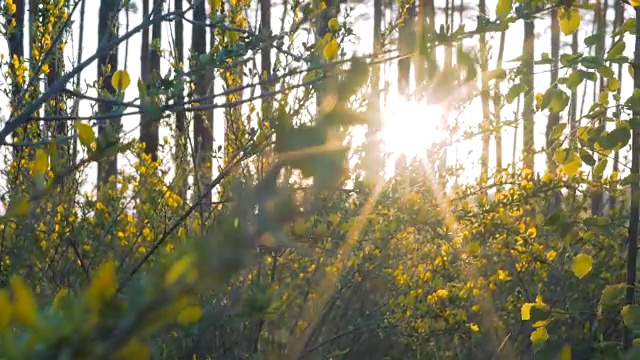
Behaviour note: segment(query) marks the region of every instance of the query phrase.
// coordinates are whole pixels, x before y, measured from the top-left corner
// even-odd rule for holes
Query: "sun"
[[[431,105],[408,100],[401,96],[390,96],[387,100],[386,105],[381,109],[382,127],[380,135],[385,147],[385,151],[395,156],[403,155],[409,158],[423,157],[433,144],[444,139],[445,132],[440,128],[444,114],[443,109],[437,105]]]

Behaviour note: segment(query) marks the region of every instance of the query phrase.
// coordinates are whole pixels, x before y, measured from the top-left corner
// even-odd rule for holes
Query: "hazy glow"
[[[422,104],[407,100],[402,97],[398,96],[387,99],[386,106],[381,109],[381,114],[383,123],[383,127],[381,133],[382,140],[385,145],[385,150],[396,156],[403,155],[410,157],[423,156],[433,144],[443,139],[445,134],[439,127],[443,114],[441,107],[434,105],[430,105]]]

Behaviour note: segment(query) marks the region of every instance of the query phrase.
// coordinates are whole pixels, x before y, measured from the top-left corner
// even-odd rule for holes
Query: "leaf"
[[[560,123],[554,127],[550,135],[550,137],[552,140],[556,140],[557,139],[562,135],[563,135],[565,128],[566,130],[567,124],[568,123]]]
[[[35,157],[31,164],[31,171],[33,175],[42,175],[48,170],[49,166],[49,158],[46,152],[42,149],[36,149]]]
[[[620,39],[611,47],[607,54],[607,57],[614,57],[622,55],[626,47],[626,42],[622,39]]]
[[[624,300],[626,289],[626,284],[622,283],[616,284],[608,285],[603,289],[600,300],[600,311],[607,311],[616,306],[622,306]]]
[[[601,38],[601,34],[597,33],[596,34],[585,37],[584,42],[584,44],[588,47],[590,47],[598,43],[598,42]]]
[[[76,128],[78,132],[78,137],[80,142],[83,146],[88,147],[96,141],[96,136],[93,129],[90,125],[83,122],[76,122]]]
[[[499,0],[497,1],[496,10],[496,16],[501,19],[503,19],[507,17],[511,11],[512,10],[513,0]]]
[[[613,146],[612,150],[619,150],[626,146],[629,142],[631,138],[631,130],[628,128],[623,126],[619,126],[610,132],[607,137],[608,142]]]
[[[115,358],[123,360],[144,360],[151,359],[151,354],[147,346],[144,345],[141,341],[137,339],[133,339],[115,353]]]
[[[112,81],[112,85],[116,90],[120,91],[123,91],[127,89],[131,82],[130,77],[127,71],[125,70],[117,70],[112,76],[111,83]]]
[[[561,7],[558,11],[557,15],[561,31],[566,35],[572,35],[577,30],[580,25],[581,21],[580,15],[578,9]]]
[[[98,310],[102,303],[111,298],[115,293],[117,284],[115,263],[112,261],[108,261],[100,266],[97,270],[85,294],[87,303],[92,310]]]
[[[640,305],[625,305],[621,310],[621,314],[623,322],[624,322],[625,326],[629,327],[640,324]]]
[[[571,360],[572,358],[571,345],[569,344],[565,344],[560,351],[560,352],[558,356],[558,360]]]
[[[549,336],[548,332],[546,328],[547,327],[540,327],[535,330],[531,333],[530,339],[534,348],[536,351],[540,349],[545,343],[548,340]]]
[[[602,66],[604,65],[603,60],[602,58],[595,56],[585,56],[580,60],[580,64],[586,68],[591,69],[598,69]]]
[[[334,38],[333,38],[324,46],[323,50],[323,54],[324,58],[328,61],[332,61],[333,60],[337,57],[339,49],[339,45],[338,41]]]
[[[640,182],[640,174],[630,174],[621,180],[621,184],[624,185],[629,185]]]
[[[563,66],[568,67],[572,67],[578,64],[579,64],[580,60],[582,56],[581,54],[562,54],[560,57],[560,62]]]
[[[583,162],[589,166],[593,167],[596,163],[596,161],[594,157],[587,151],[583,149],[580,149],[579,151],[580,157]]]
[[[180,312],[177,319],[178,323],[185,325],[197,322],[201,318],[202,314],[202,309],[198,306],[190,306]]]
[[[526,303],[522,305],[521,310],[521,320],[526,321],[530,320],[531,318],[531,310],[534,305],[535,307],[535,303]]]
[[[37,320],[37,305],[35,297],[33,293],[22,279],[16,276],[12,276],[10,280],[10,284],[14,299],[14,305],[12,313],[12,317],[20,324],[27,326],[31,326],[35,324]]]
[[[593,264],[593,260],[591,256],[583,253],[581,253],[574,257],[572,264],[572,270],[576,277],[581,279],[589,273],[592,269]]]
[[[517,83],[512,86],[508,91],[505,97],[505,101],[509,104],[513,103],[514,100],[527,90],[527,86],[523,83]]]
[[[568,77],[566,85],[570,90],[575,91],[578,87],[583,81],[584,77],[581,71],[574,71]]]
[[[550,102],[548,106],[549,111],[557,113],[561,112],[569,105],[570,97],[562,90],[557,88],[553,90],[553,95]]]
[[[12,310],[12,306],[9,294],[5,289],[0,289],[0,334],[4,333],[7,329],[9,325],[11,320]]]
[[[615,78],[610,78],[607,83],[606,89],[610,92],[614,92],[620,89],[621,84],[620,80],[619,80]]]
[[[596,165],[593,170],[595,175],[602,175],[604,172],[608,164],[608,160],[606,158],[601,160],[596,164]]]
[[[602,66],[598,68],[598,73],[605,78],[609,79],[614,77],[615,75],[614,71],[609,67],[607,66]]]

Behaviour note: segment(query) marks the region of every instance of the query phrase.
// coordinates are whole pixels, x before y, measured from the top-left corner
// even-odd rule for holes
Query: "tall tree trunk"
[[[480,128],[482,135],[481,173],[480,175],[483,180],[488,179],[488,174],[490,138],[491,125],[489,103],[489,98],[490,96],[488,82],[486,79],[488,67],[488,58],[487,43],[485,33],[481,32],[479,39],[480,57],[479,62],[481,73],[481,91],[480,96],[482,107],[482,120]],[[479,10],[481,15],[486,16],[486,7],[485,0],[479,0]]]
[[[631,185],[631,199],[629,219],[627,256],[626,279],[627,287],[625,297],[625,304],[635,304],[637,262],[638,244],[638,235],[640,216],[640,185],[637,181],[633,181]],[[637,178],[640,174],[640,128],[636,122],[632,127],[631,175]],[[634,90],[640,91],[640,22],[636,22],[635,31],[635,49],[633,65],[634,69]],[[633,340],[631,330],[626,328],[623,344],[623,349],[628,350],[631,346]],[[633,118],[637,119],[640,118],[640,111],[636,106],[633,110]],[[635,13],[636,19],[640,17],[640,7],[635,7]]]
[[[555,87],[559,76],[559,60],[560,38],[560,32],[559,21],[557,15],[557,9],[554,7],[551,12],[551,57],[554,61],[551,65],[551,73],[550,86]],[[555,141],[552,137],[553,129],[560,123],[560,114],[557,112],[550,112],[548,118],[546,130],[546,161],[548,170],[555,175],[557,170],[557,165],[553,158],[556,148]],[[553,202],[551,208],[554,209],[560,204],[560,192],[554,192],[553,197]]]
[[[227,95],[227,107],[225,111],[225,164],[229,161],[234,153],[243,146],[247,135],[247,127],[242,116],[242,105],[234,105],[233,103],[240,101],[243,96],[243,91],[241,90]],[[226,66],[224,79],[227,90],[230,90],[241,87],[243,82],[243,67],[241,63],[237,63],[232,66]],[[231,25],[235,27],[242,28],[246,28],[246,20],[244,14],[244,5],[235,2],[235,5],[231,5],[228,14]],[[236,46],[238,42],[237,35],[233,36],[230,32],[227,37],[227,46],[232,47]]]
[[[382,149],[379,139],[379,133],[382,128],[380,110],[380,65],[375,64],[372,68],[371,75],[371,91],[368,103],[368,109],[371,117],[367,131],[366,140],[366,161],[365,168],[366,178],[369,184],[377,184],[381,176],[382,166],[380,155]],[[379,55],[382,44],[382,30],[383,8],[382,0],[374,0],[373,27],[373,53],[375,60]]]
[[[206,111],[196,111],[194,115],[193,137],[194,141],[194,159],[196,194],[196,198],[202,195],[203,187],[207,185],[211,180],[212,172],[213,130],[212,117],[206,115]],[[207,52],[206,39],[207,34],[206,29],[206,13],[204,1],[197,1],[193,11],[194,21],[192,28],[192,35],[191,52],[192,60],[191,69],[195,69],[198,65],[203,66],[197,62],[199,57]],[[194,98],[202,98],[207,96],[210,83],[210,79],[209,70],[200,68],[195,75],[195,81]],[[211,208],[211,193],[206,195],[201,207],[201,211],[203,214]],[[211,104],[212,100],[208,98],[206,100],[199,102],[203,105]]]
[[[528,87],[524,94],[523,119],[523,164],[525,168],[534,169],[534,155],[535,151],[534,132],[534,78],[533,74],[534,70],[534,52],[535,30],[533,19],[524,21],[524,33],[523,56],[522,66],[523,70],[522,82]],[[529,11],[532,11],[531,4],[528,4]]]
[[[149,38],[149,29],[145,28],[142,32],[141,61],[141,76],[144,83],[148,90],[149,99],[145,101],[154,102],[156,83],[160,76],[160,57],[161,29],[162,23],[158,22],[153,25],[152,29],[151,44]],[[159,126],[159,119],[155,118],[148,113],[144,113],[141,117],[140,132],[140,140],[144,145],[144,153],[149,156],[152,161],[157,161],[158,157],[158,150],[159,134],[158,130]],[[143,0],[143,18],[149,16],[150,7],[149,1],[154,1],[152,13],[153,17],[161,16],[163,8],[162,4],[162,0]]]
[[[500,87],[500,80],[496,80],[494,87],[493,104],[494,108],[495,130],[495,148],[496,168],[500,171],[503,167],[503,158],[502,135],[502,126],[501,122],[502,116],[502,110],[503,102]],[[506,38],[506,31],[501,31],[496,68],[500,69],[503,65],[503,61]]]
[[[25,6],[25,0],[15,0],[16,10],[10,17],[10,22],[15,22],[16,26],[11,31],[8,37],[8,45],[11,64],[10,69],[10,75],[12,79],[10,104],[11,110],[10,117],[15,117],[20,109],[21,104],[18,103],[19,99],[24,88],[24,75],[19,67],[24,61],[24,50]],[[26,131],[26,127],[22,126],[12,133],[12,139],[22,139],[21,134]],[[14,156],[19,167],[21,150],[18,148],[14,148]],[[20,65],[17,68],[15,66],[16,64]]]
[[[99,13],[98,36],[98,48],[106,46],[118,37],[118,16],[121,4],[120,0],[101,0]],[[111,79],[118,66],[118,49],[117,46],[98,58],[98,66],[97,77],[100,82],[100,88],[111,96],[116,95],[116,89],[113,87]],[[100,161],[98,165],[98,173],[97,177],[98,189],[107,183],[110,177],[117,177],[118,165],[117,154],[110,158],[106,158]],[[105,139],[118,139],[120,134],[120,117],[113,117],[115,118],[100,121],[98,129],[98,137]],[[115,106],[107,102],[100,102],[98,105],[98,110],[100,114],[112,114],[115,110]]]
[[[625,5],[620,1],[614,1],[614,9],[615,13],[614,22],[614,31],[620,27],[624,22]],[[614,172],[619,172],[620,160],[620,154],[619,150],[615,150],[614,154],[612,170]],[[621,95],[621,91],[623,84],[623,64],[618,64],[618,75],[617,77],[620,82],[620,86],[616,92],[619,97]],[[616,109],[613,115],[614,119],[619,119],[621,115],[621,105],[619,99],[616,103]],[[616,196],[610,196],[610,209],[615,209],[617,202]],[[623,41],[622,37],[619,37],[613,41]],[[612,184],[613,189],[612,193],[615,193],[616,185]]]
[[[46,73],[46,84],[47,88],[53,86],[63,74],[64,70],[64,46],[68,29],[63,29],[64,23],[64,18],[59,15],[55,22],[59,27],[54,27],[54,33],[63,32],[58,43],[52,45],[50,58],[45,60],[48,66],[48,73]],[[67,112],[64,96],[60,93],[52,97],[45,107],[45,114],[49,116],[60,117],[65,116]],[[52,139],[66,136],[68,131],[67,126],[67,122],[62,119],[48,123]],[[68,161],[69,157],[69,147],[62,142],[58,142],[57,151],[58,163],[65,163],[65,167],[71,165]],[[67,5],[63,3],[57,3],[58,11],[54,12],[58,14],[63,14]]]
[[[596,57],[605,58],[605,53],[607,26],[608,0],[597,0],[595,6],[595,18],[597,29],[597,33],[601,35],[596,44]],[[591,195],[591,213],[595,216],[600,216],[603,211],[603,205],[604,199],[603,192],[596,186]],[[599,83],[599,88],[593,101],[598,101],[599,94],[605,91],[606,84],[604,79],[601,76]],[[600,182],[602,177],[600,173],[593,172],[592,175],[594,183]],[[597,126],[604,124],[604,117],[600,116],[597,120]],[[598,155],[598,161],[604,159],[603,155]]]
[[[401,17],[401,23],[398,30],[398,51],[400,56],[402,56],[397,62],[398,71],[397,72],[398,79],[397,80],[398,92],[404,96],[408,96],[409,90],[410,72],[412,60],[412,54],[415,47],[415,21],[416,17],[415,4],[414,0],[410,0],[407,2],[402,2],[399,8],[399,14]]]
[[[175,159],[175,174],[177,181],[177,194],[182,198],[186,200],[188,183],[187,178],[187,168],[185,159],[187,155],[187,141],[188,133],[186,127],[186,118],[184,110],[178,110],[176,113],[176,122],[175,126],[176,134],[176,145],[174,157]],[[184,63],[185,59],[184,50],[184,26],[182,18],[178,15],[175,20],[175,58],[176,66],[180,71],[184,69]],[[180,84],[180,89],[175,101],[178,108],[181,108],[184,103],[184,84]],[[183,0],[174,0],[174,8],[177,13],[183,12]]]

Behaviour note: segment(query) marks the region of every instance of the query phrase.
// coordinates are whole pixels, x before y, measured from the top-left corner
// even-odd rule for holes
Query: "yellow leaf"
[[[569,8],[561,7],[558,11],[557,17],[558,17],[560,29],[566,35],[571,35],[576,32],[581,22],[581,18],[579,12],[577,8]]]
[[[177,319],[179,323],[184,325],[189,324],[196,322],[201,319],[202,313],[202,309],[198,306],[190,306],[180,312]]]
[[[340,25],[339,21],[335,18],[333,18],[329,20],[328,25],[329,29],[333,32],[338,32],[336,31],[340,30]]]
[[[76,128],[78,132],[78,136],[81,144],[86,147],[89,147],[96,140],[96,136],[93,129],[90,125],[83,122],[78,121],[76,124]]]
[[[530,320],[530,316],[531,308],[536,304],[532,303],[526,303],[522,305],[521,310],[521,320],[526,321]]]
[[[169,286],[175,284],[182,276],[189,272],[189,282],[193,281],[197,275],[195,272],[195,269],[192,269],[193,260],[194,260],[192,256],[187,255],[182,258],[173,264],[169,269],[165,275],[165,285]]]
[[[42,175],[48,170],[49,166],[49,158],[46,152],[42,149],[36,149],[35,157],[31,164],[31,171],[33,175]]]
[[[592,270],[593,260],[591,256],[586,254],[579,254],[574,257],[572,264],[572,270],[575,275],[579,278],[583,278],[585,276]]]
[[[52,305],[54,309],[59,309],[60,304],[63,299],[68,295],[69,291],[68,289],[64,288],[65,289],[61,289],[56,295],[53,301]]]
[[[9,295],[7,291],[3,289],[4,290],[0,290],[0,334],[6,331],[10,323],[12,314],[12,306]]]
[[[15,321],[22,325],[31,326],[37,322],[37,305],[36,300],[32,292],[20,277],[14,276],[10,280],[10,284],[14,299],[13,311],[12,315]]]
[[[513,0],[498,0],[496,7],[496,13],[497,17],[502,18],[506,18],[509,14],[511,11],[513,3]]]
[[[548,340],[549,336],[548,332],[546,328],[547,327],[540,327],[533,331],[530,337],[531,342],[533,343],[534,347],[538,347],[545,343]]]
[[[127,71],[123,70],[118,70],[113,74],[112,79],[112,85],[116,90],[120,91],[124,91],[130,84],[130,77]]]
[[[621,85],[619,80],[615,78],[610,78],[607,85],[607,90],[609,90],[611,92],[617,91],[620,87],[620,85]]]
[[[28,196],[21,196],[13,202],[12,206],[9,212],[10,215],[15,216],[25,215],[28,212],[29,208],[29,200]]]
[[[558,360],[571,360],[572,356],[571,351],[571,345],[567,344],[565,344],[562,348],[558,357]]]
[[[101,306],[104,301],[109,299],[115,294],[116,288],[116,274],[114,262],[110,261],[100,266],[97,270],[86,293],[86,296],[88,304],[91,309],[96,310]]]
[[[336,58],[339,50],[339,45],[336,39],[331,39],[325,46],[323,50],[323,53],[324,57],[327,61],[331,61]]]
[[[640,324],[640,305],[625,305],[621,310],[621,315],[623,322],[625,326],[629,327]]]
[[[563,165],[562,166],[562,171],[569,176],[575,176],[580,169],[582,165],[582,161],[579,155],[578,155],[574,153],[572,154],[571,155],[571,161]]]
[[[126,360],[143,360],[150,359],[151,355],[149,350],[140,340],[134,339],[129,342],[116,353],[116,358]]]

